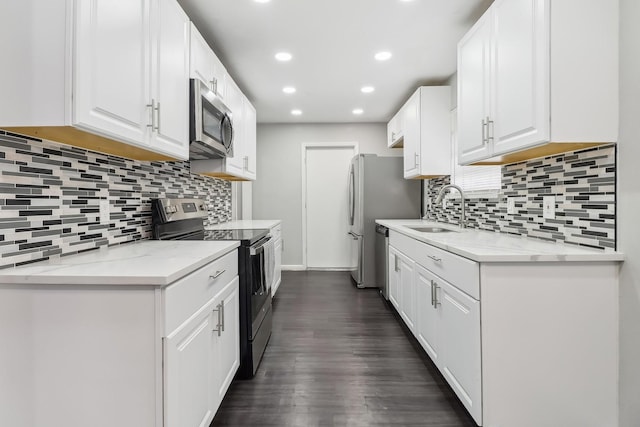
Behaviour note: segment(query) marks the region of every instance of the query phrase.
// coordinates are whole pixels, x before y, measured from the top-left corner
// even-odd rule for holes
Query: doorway
[[[351,159],[358,153],[358,143],[308,143],[302,145],[302,184],[303,262],[307,269],[318,270],[347,270],[352,268],[351,238],[348,234],[348,177]]]

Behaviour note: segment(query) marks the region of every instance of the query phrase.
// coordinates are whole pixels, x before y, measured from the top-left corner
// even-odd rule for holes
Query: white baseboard
[[[281,265],[282,271],[350,271],[354,268],[328,268],[312,267],[310,268],[303,265]]]

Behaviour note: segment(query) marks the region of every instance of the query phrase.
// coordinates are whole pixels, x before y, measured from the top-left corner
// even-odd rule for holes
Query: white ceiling
[[[272,0],[265,4],[252,0],[178,0],[239,86],[256,108],[260,123],[314,122],[319,123],[354,122],[386,122],[418,86],[442,83],[456,71],[456,43],[494,0]],[[386,62],[375,61],[374,54],[382,50],[390,51],[394,56]],[[285,63],[276,61],[273,56],[280,51],[290,52],[294,59]],[[295,86],[298,92],[291,95],[282,93],[283,86]],[[360,88],[367,85],[375,86],[375,92],[368,94],[361,93]],[[354,108],[362,108],[364,113],[358,116],[351,114]],[[303,110],[302,116],[290,115],[292,109]]]

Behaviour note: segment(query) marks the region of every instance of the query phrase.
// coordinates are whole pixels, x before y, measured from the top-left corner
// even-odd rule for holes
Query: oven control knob
[[[205,210],[205,205],[203,204],[200,205],[200,210],[204,210],[203,211]]]

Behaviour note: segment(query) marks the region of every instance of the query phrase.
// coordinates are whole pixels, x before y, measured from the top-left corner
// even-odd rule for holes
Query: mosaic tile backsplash
[[[615,146],[594,148],[510,165],[502,167],[502,189],[496,198],[470,198],[467,202],[467,227],[528,236],[612,251],[616,246],[615,224],[616,214],[616,157]],[[454,197],[446,210],[440,205],[428,204],[427,219],[458,224],[460,216],[460,199]],[[425,195],[428,200],[434,201],[441,186],[450,183],[449,177],[425,181]],[[555,219],[543,218],[543,198],[546,194],[555,196]],[[507,197],[515,197],[516,214],[507,214]]]
[[[151,199],[161,197],[197,197],[205,199],[209,208],[209,215],[205,223],[214,224],[231,220],[231,183],[219,179],[189,174],[189,162],[146,162],[130,160],[73,147],[0,132],[0,269],[58,256],[72,254],[104,246],[151,238]],[[108,201],[109,207],[108,221],[100,221],[100,200]]]

